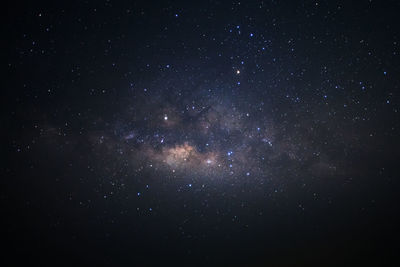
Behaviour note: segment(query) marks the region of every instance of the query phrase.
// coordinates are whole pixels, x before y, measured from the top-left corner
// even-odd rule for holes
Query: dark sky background
[[[2,206],[1,224],[2,262],[77,266],[83,263],[95,266],[363,266],[398,266],[399,161],[400,105],[399,19],[400,3],[396,1],[109,1],[26,1],[9,3],[3,11],[2,110],[2,153],[0,195]]]

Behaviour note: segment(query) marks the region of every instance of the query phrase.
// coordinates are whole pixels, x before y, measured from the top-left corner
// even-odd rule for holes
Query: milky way
[[[339,266],[356,259],[355,266],[375,255],[378,260],[375,266],[385,265],[381,259],[390,259],[391,248],[387,244],[397,241],[398,176],[400,109],[398,1],[382,1],[122,1],[39,2],[17,3],[4,12],[6,19],[4,77],[2,113],[4,152],[0,198],[6,208],[2,216],[5,244],[11,244],[5,253],[11,260],[28,259],[35,263],[48,260],[54,265],[67,259],[78,260],[68,265],[153,266]]]

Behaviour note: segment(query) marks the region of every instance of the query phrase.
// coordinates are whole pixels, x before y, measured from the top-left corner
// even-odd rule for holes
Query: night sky
[[[400,147],[400,30],[398,1],[108,1],[31,1],[10,3],[3,12],[2,109],[1,219],[2,262],[77,266],[84,263],[90,266],[363,266],[398,266],[399,225],[400,175],[399,169]]]

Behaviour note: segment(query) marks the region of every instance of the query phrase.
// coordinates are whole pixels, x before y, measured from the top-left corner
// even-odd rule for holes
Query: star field
[[[3,234],[7,243],[6,258],[20,265],[24,262],[128,266],[329,266],[372,263],[382,266],[395,266],[396,247],[389,245],[398,239],[397,226],[399,135],[399,29],[396,17],[400,6],[396,1],[303,1],[296,3],[268,1],[119,1],[96,1],[23,3],[7,7],[5,42],[3,116],[4,134],[1,200],[4,204]]]

